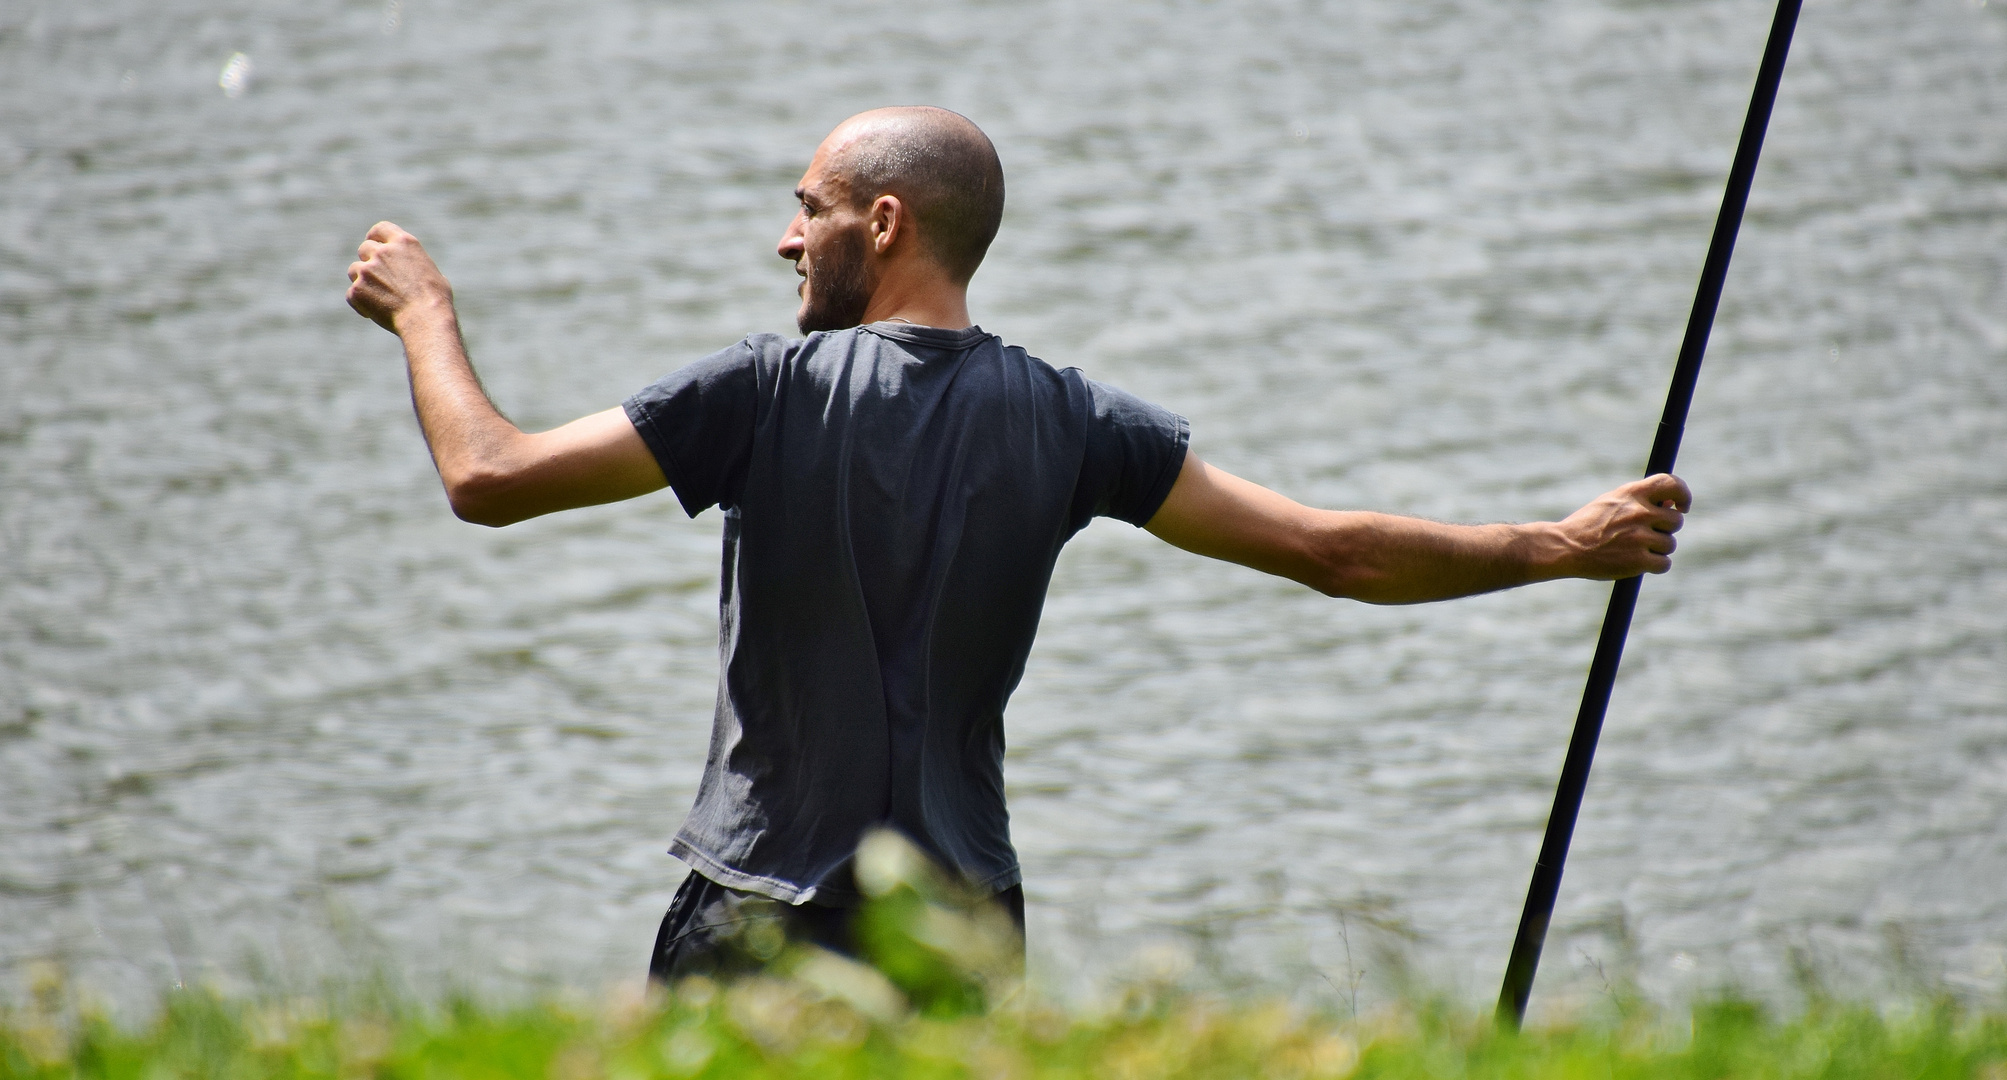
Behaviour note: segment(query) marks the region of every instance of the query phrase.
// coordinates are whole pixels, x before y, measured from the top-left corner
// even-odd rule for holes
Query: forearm
[[[653,455],[620,408],[607,409],[546,432],[526,434],[495,409],[475,375],[460,335],[451,287],[414,236],[386,221],[372,227],[349,268],[348,302],[359,313],[400,337],[406,356],[414,408],[454,513],[466,521],[498,527],[560,510],[631,498],[662,488],[667,483]]]
[[[1412,604],[1472,595],[1564,576],[1563,569],[1571,548],[1553,523],[1454,525],[1379,513],[1306,510],[1303,555],[1289,576],[1330,596],[1347,597],[1375,604]]]
[[[394,328],[404,346],[414,409],[450,502],[459,515],[470,520],[483,520],[484,503],[492,502],[509,476],[519,472],[524,433],[499,412],[486,395],[467,356],[450,298],[410,307],[397,313]]]

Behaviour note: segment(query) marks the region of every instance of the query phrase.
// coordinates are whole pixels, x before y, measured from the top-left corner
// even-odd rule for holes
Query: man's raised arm
[[[1158,537],[1181,548],[1295,580],[1328,595],[1381,604],[1403,604],[1448,599],[1540,581],[1571,577],[1610,580],[1669,570],[1677,532],[1692,499],[1685,483],[1670,475],[1655,476],[1613,489],[1560,522],[1463,526],[1377,513],[1328,511],[1306,507],[1258,485],[1213,468],[1188,452],[1176,483],[1147,528]]]
[[[524,433],[492,406],[473,370],[460,335],[451,286],[415,237],[387,221],[371,227],[349,271],[348,302],[354,310],[400,336],[406,355],[415,410],[455,514],[466,521],[497,527],[560,510],[627,499],[658,490],[667,484],[658,463],[621,409],[608,409],[543,433]]]

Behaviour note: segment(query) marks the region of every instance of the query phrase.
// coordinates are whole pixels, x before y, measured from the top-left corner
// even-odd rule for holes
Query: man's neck
[[[967,306],[965,287],[950,285],[937,278],[916,282],[880,281],[860,321],[866,323],[890,321],[951,330],[963,329],[972,325]]]

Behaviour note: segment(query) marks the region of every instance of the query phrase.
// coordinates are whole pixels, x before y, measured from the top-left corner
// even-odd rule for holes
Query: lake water
[[[1309,502],[1473,521],[1551,517],[1636,474],[1647,450],[1770,16],[1766,0],[1435,0],[942,3],[376,0],[313,4],[12,0],[0,28],[0,984],[49,959],[127,1002],[179,981],[372,966],[493,988],[633,979],[683,867],[662,851],[694,794],[714,695],[718,516],[686,520],[667,494],[488,532],[450,517],[410,414],[396,341],[345,309],[343,269],[367,226],[388,217],[419,233],[455,281],[474,357],[496,401],[525,427],[563,423],[751,331],[790,330],[795,276],[772,252],[810,149],[844,115],[883,103],[936,102],[973,116],[999,143],[1012,189],[1006,225],[971,298],[983,327],[1185,413],[1208,460]],[[2007,4],[1817,0],[1801,23],[1680,463],[1699,496],[1673,575],[1648,580],[1564,887],[1535,1002],[1591,1001],[1624,978],[1669,999],[1731,981],[1788,999],[1805,971],[1855,994],[2007,988]],[[1067,549],[1010,726],[1008,774],[1038,977],[1066,992],[1104,985],[1141,962],[1349,1005],[1418,978],[1482,1004],[1495,994],[1608,586],[1567,582],[1429,608],[1371,609],[1182,554],[1123,524],[1098,522]]]

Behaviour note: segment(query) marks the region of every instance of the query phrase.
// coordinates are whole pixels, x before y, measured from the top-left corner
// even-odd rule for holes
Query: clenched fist
[[[1602,495],[1559,523],[1558,530],[1572,549],[1568,564],[1569,576],[1611,581],[1647,573],[1664,573],[1671,568],[1671,556],[1677,546],[1673,534],[1683,526],[1685,513],[1691,508],[1691,492],[1682,480],[1669,474],[1658,474],[1623,486]]]
[[[393,223],[385,221],[374,224],[358,248],[358,259],[348,267],[347,301],[354,310],[392,332],[402,334],[399,321],[416,313],[451,312],[453,297],[451,285],[415,237]]]

